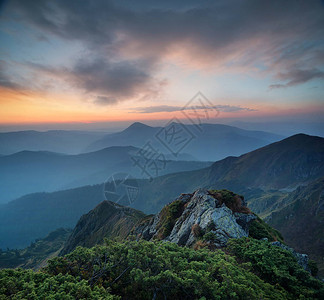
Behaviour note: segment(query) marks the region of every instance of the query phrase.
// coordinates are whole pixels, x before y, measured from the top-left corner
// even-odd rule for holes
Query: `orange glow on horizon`
[[[20,124],[65,123],[85,123],[108,122],[131,121],[145,120],[149,121],[160,120],[168,120],[174,118],[185,120],[185,116],[179,111],[169,112],[146,113],[134,112],[138,102],[131,101],[113,106],[100,106],[88,101],[83,101],[76,95],[60,95],[62,94],[50,95],[27,91],[15,91],[8,89],[0,89],[0,103],[1,107],[0,114],[0,124]],[[317,109],[314,105],[310,105],[292,109],[284,105],[280,108],[273,106],[265,105],[252,101],[247,105],[256,111],[221,112],[215,119],[206,119],[206,122],[217,122],[217,118],[225,119],[228,118],[246,118],[287,115],[291,115],[310,112]]]

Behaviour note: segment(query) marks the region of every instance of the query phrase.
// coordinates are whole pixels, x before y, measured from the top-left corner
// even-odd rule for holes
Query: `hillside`
[[[248,209],[244,197],[227,190],[207,190],[199,189],[190,194],[182,194],[173,201],[164,206],[160,212],[154,215],[146,215],[139,211],[108,201],[104,201],[88,213],[82,216],[78,222],[60,254],[64,255],[74,250],[77,246],[92,247],[98,244],[102,244],[105,238],[111,239],[116,238],[120,241],[126,239],[143,239],[151,241],[162,240],[197,249],[204,247],[212,249],[225,247],[229,240],[235,238],[249,237],[257,239],[267,238],[270,242],[283,241],[281,234],[266,224]]]
[[[200,160],[209,161],[216,161],[224,158],[228,156],[237,156],[279,140],[283,137],[282,136],[260,131],[250,131],[231,126],[219,124],[201,124],[198,130],[196,125],[187,125],[176,123],[172,123],[165,127],[153,127],[137,122],[120,132],[112,134],[108,134],[90,145],[84,151],[93,151],[107,147],[119,145],[131,145],[137,147],[143,147],[149,140],[154,148],[164,152],[171,150],[165,147],[163,137],[165,133],[172,129],[181,133],[182,138],[190,137],[190,141],[183,150],[185,152]]]
[[[312,258],[318,262],[320,273],[324,276],[324,179],[323,177],[305,186],[300,187],[284,199],[282,205],[278,206],[277,210],[267,217],[267,222],[272,226],[281,231],[287,242],[299,251],[308,253]]]
[[[129,146],[114,146],[93,152],[75,155],[69,155],[50,152],[38,151],[24,151],[10,155],[0,157],[0,189],[2,192],[0,196],[0,203],[4,203],[24,195],[37,192],[49,192],[92,184],[101,183],[115,173],[125,172],[133,176],[143,178],[142,170],[135,165],[131,157],[139,157],[139,153],[140,149]],[[166,156],[162,166],[158,172],[150,171],[152,177],[175,172],[199,169],[211,165],[211,163],[194,161],[169,160],[169,156]]]
[[[182,192],[188,192],[199,187],[222,189],[228,189],[240,194],[244,194],[252,210],[258,213],[263,214],[269,213],[276,207],[276,203],[297,187],[307,183],[324,175],[324,138],[299,134],[269,145],[238,157],[229,157],[214,163],[211,167],[200,170],[166,175],[157,178],[150,184],[143,184],[141,202],[136,208],[141,209],[149,213],[154,212],[155,204],[159,209],[166,203],[167,199],[175,197]],[[150,199],[155,199],[154,204]]]
[[[48,193],[40,193],[27,195],[4,205],[0,205],[0,248],[4,249],[8,248],[23,248],[27,246],[36,239],[45,236],[54,230],[61,227],[70,228],[74,227],[81,215],[85,214],[92,209],[98,204],[104,200],[103,190],[102,186],[87,186],[70,190]]]
[[[230,163],[226,166],[223,161],[213,164],[210,171],[210,177],[212,181],[224,184],[229,184],[238,188],[260,188],[265,190],[276,189],[294,189],[300,184],[321,176],[324,172],[324,138],[299,134],[290,137],[281,141],[256,150],[237,158],[229,159]]]
[[[27,270],[0,270],[0,296],[13,298],[52,297],[103,299],[276,299],[321,299],[324,295],[324,284],[312,276],[316,270],[314,266],[310,268],[307,256],[299,253],[277,241],[271,242],[280,236],[278,232],[258,220],[256,216],[249,211],[243,197],[226,190],[214,190],[208,191],[200,189],[191,194],[183,194],[163,208],[157,215],[150,217],[133,210],[105,201],[81,218],[72,235],[76,246],[86,242],[88,247],[97,242],[90,237],[92,232],[102,243],[91,248],[79,247],[62,257],[56,257],[49,260],[47,266],[37,273]],[[129,221],[134,225],[130,235],[126,232],[131,227]],[[111,240],[114,236],[120,238],[119,242]],[[117,227],[116,235],[111,235],[114,231],[113,227]],[[105,235],[111,238],[101,240]],[[79,232],[81,239],[77,240]],[[270,240],[263,239],[270,236]],[[121,227],[117,224],[122,221]]]
[[[145,214],[131,208],[121,206],[113,202],[108,201],[104,201],[88,213],[82,216],[76,225],[72,233],[59,254],[62,255],[69,253],[77,247],[75,246],[91,247],[104,241],[104,238],[114,238],[125,239],[131,230],[137,222],[144,218]]]

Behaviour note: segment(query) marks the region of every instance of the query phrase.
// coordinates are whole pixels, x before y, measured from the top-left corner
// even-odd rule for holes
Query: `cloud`
[[[187,107],[179,106],[159,105],[161,106],[156,106],[140,107],[134,108],[132,112],[135,113],[143,113],[147,114],[149,113],[170,112],[174,112],[188,110],[194,110],[192,109],[199,110],[215,110],[215,109],[219,111],[225,112],[229,112],[250,111],[257,111],[254,109],[241,107],[239,106],[224,105],[204,106],[198,106],[190,107],[192,106]]]
[[[153,79],[146,69],[147,62],[129,61],[116,62],[116,63],[111,62],[102,58],[97,58],[93,60],[81,60],[69,71],[69,75],[75,84],[88,92],[102,93],[109,98],[122,98],[122,99],[134,97],[139,94],[148,93],[151,85],[153,85]]]
[[[296,85],[305,83],[313,79],[324,78],[324,72],[314,68],[315,69],[303,70],[297,69],[290,71],[286,73],[282,73],[278,74],[279,78],[284,81],[289,80],[289,82],[285,84],[279,84],[269,85],[270,89],[283,88],[294,86]]]
[[[219,111],[226,112],[230,112],[247,111],[256,111],[256,109],[249,108],[237,106],[225,105],[216,105],[216,107]]]
[[[166,84],[165,80],[157,80],[154,76],[147,71],[153,68],[152,61],[142,60],[110,61],[108,58],[97,56],[98,57],[84,58],[80,59],[70,67],[53,67],[35,63],[25,63],[25,66],[31,69],[35,72],[46,76],[55,77],[68,83],[72,86],[86,93],[94,98],[93,103],[103,105],[110,105],[131,99],[144,100],[150,98],[156,98],[162,89]]]
[[[114,97],[98,96],[97,96],[94,101],[94,103],[102,105],[110,105],[118,103],[118,99],[114,98]]]
[[[14,89],[20,89],[20,85],[11,78],[8,74],[8,64],[4,61],[0,60],[0,86],[5,88]]]
[[[224,72],[230,70],[249,72],[255,70],[269,74],[282,81],[288,80],[288,84],[280,82],[271,86],[273,88],[294,86],[315,78],[322,78],[321,75],[303,74],[300,79],[294,70],[313,70],[324,63],[323,51],[324,21],[323,4],[319,1],[305,1],[285,0],[261,1],[257,0],[243,1],[226,0],[214,1],[189,1],[181,4],[170,1],[156,2],[138,1],[134,2],[128,1],[123,2],[99,0],[94,1],[59,0],[55,1],[37,0],[32,1],[14,0],[8,4],[8,11],[13,11],[26,23],[43,31],[46,37],[53,35],[65,40],[81,42],[88,50],[92,58],[89,62],[85,57],[69,72],[76,75],[74,82],[86,90],[96,92],[105,96],[126,99],[140,93],[149,98],[147,91],[151,90],[156,94],[156,75],[163,62],[178,64],[190,68]],[[126,82],[120,82],[123,75]]]

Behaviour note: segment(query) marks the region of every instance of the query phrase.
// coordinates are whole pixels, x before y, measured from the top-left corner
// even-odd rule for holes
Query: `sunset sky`
[[[0,125],[22,125],[27,129],[34,123],[91,123],[166,120],[171,116],[183,117],[180,111],[197,92],[202,92],[219,112],[217,118],[208,121],[215,123],[228,120],[253,121],[294,119],[303,122],[320,122],[324,112],[324,2],[315,0],[305,1],[228,1],[78,1],[11,0],[0,3]]]

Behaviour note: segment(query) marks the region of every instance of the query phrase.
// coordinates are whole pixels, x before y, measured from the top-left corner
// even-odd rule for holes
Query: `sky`
[[[58,128],[101,128],[111,124],[118,126],[135,121],[150,123],[162,123],[172,117],[185,119],[183,110],[191,109],[192,103],[199,110],[217,110],[217,114],[207,120],[211,123],[234,123],[245,127],[247,123],[307,124],[318,128],[324,116],[324,2],[315,0],[262,1],[258,0],[184,1],[116,1],[96,0],[92,1],[60,0],[9,0],[0,2],[0,127],[12,129],[48,128],[50,123]],[[203,98],[195,98],[198,92]]]

